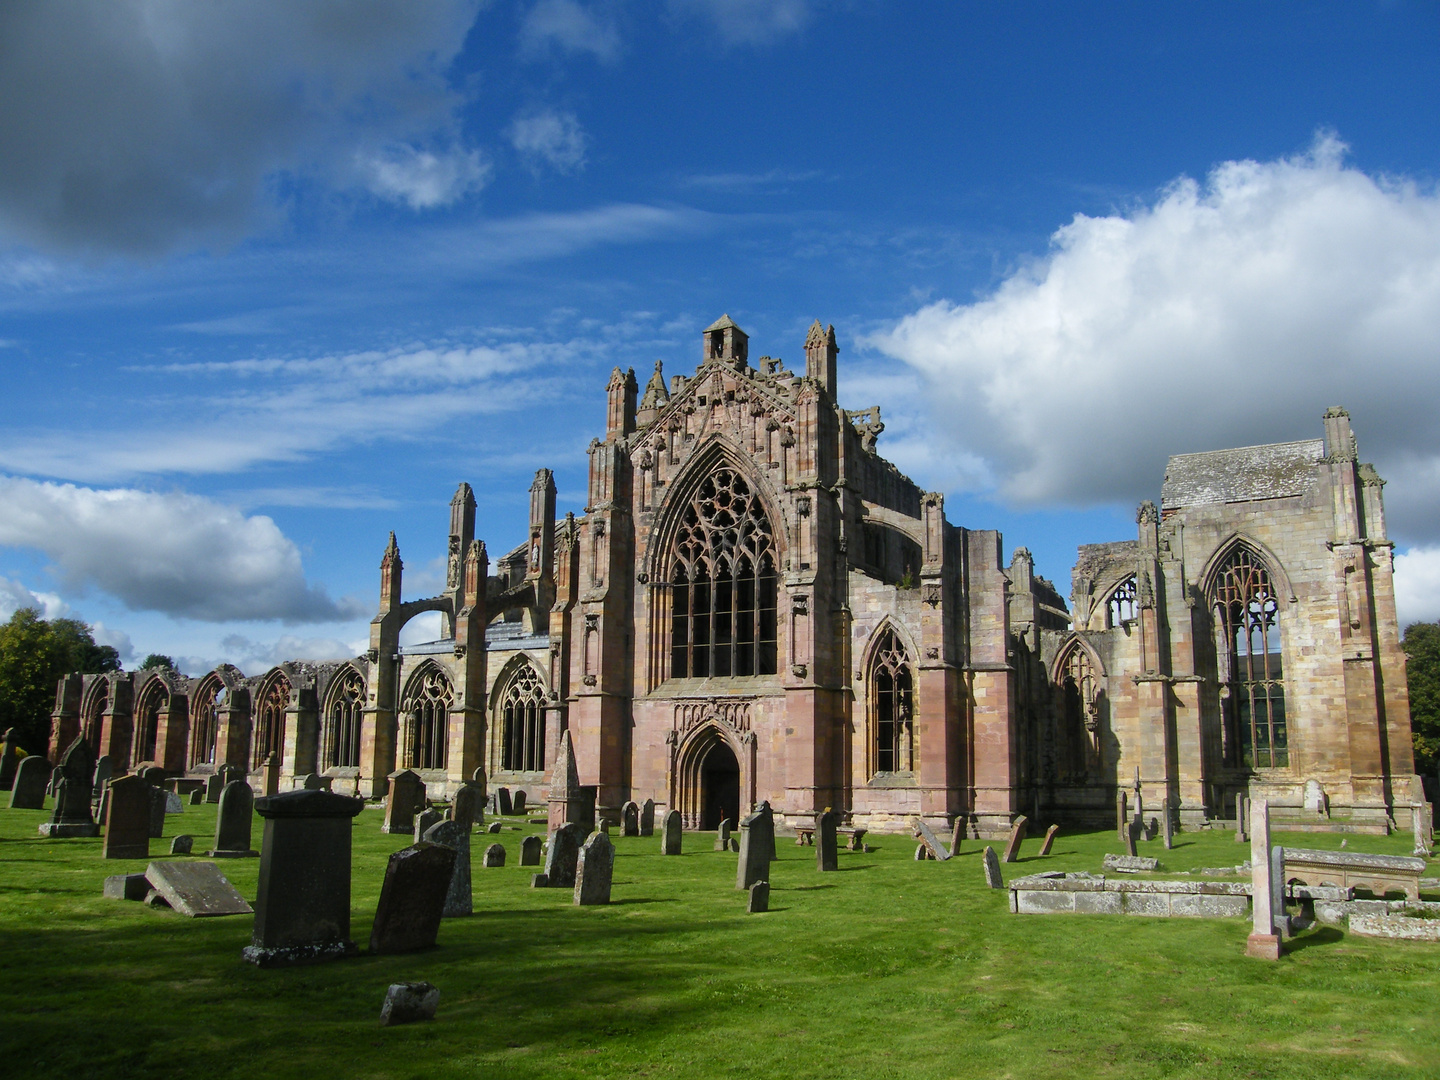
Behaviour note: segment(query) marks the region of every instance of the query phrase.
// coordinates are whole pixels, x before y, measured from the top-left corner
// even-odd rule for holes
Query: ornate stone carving
[[[701,725],[713,722],[741,736],[751,730],[752,712],[752,703],[751,699],[716,698],[677,702],[674,711],[674,729],[682,735]]]

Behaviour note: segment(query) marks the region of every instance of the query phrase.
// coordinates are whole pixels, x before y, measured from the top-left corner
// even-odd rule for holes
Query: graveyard
[[[143,872],[150,862],[206,862],[218,807],[202,803],[168,815],[147,859],[101,858],[102,838],[40,836],[53,810],[0,809],[0,983],[5,989],[0,1054],[8,1075],[137,1076],[199,1071],[208,1076],[482,1077],[779,1076],[1434,1077],[1440,1058],[1440,944],[1365,938],[1322,924],[1296,933],[1278,964],[1245,956],[1248,918],[1139,918],[1121,915],[1015,915],[1006,890],[986,887],[982,842],[966,840],[951,859],[918,861],[909,836],[867,835],[870,851],[838,850],[834,872],[818,872],[816,848],[777,836],[768,912],[747,915],[747,893],[736,888],[737,853],[716,850],[716,833],[684,832],[678,854],[662,854],[663,836],[611,835],[615,853],[610,903],[577,907],[570,888],[531,888],[537,865],[522,865],[522,844],[545,837],[544,817],[490,817],[472,836],[472,915],[442,919],[435,948],[374,956],[367,948],[388,859],[413,837],[382,833],[383,810],[371,803],[352,822],[351,931],[360,955],[312,966],[262,968],[241,959],[255,926],[252,915],[201,918],[101,895],[106,876]],[[1058,835],[1048,856],[1033,835],[1003,869],[1005,880],[1054,871],[1099,873],[1105,856],[1121,850],[1112,831]],[[1167,879],[1242,862],[1250,849],[1225,831],[1195,831],[1137,844]],[[441,992],[434,1021],[381,1028],[378,1012],[389,984],[424,980]],[[1412,837],[1278,833],[1275,844],[1409,856]],[[234,856],[215,863],[246,900],[255,902],[260,859]],[[174,835],[194,836],[193,856],[169,856]],[[504,865],[486,866],[481,854],[495,842],[505,849]]]

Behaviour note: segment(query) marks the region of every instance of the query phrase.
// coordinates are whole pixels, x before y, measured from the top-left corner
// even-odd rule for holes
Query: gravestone
[[[9,805],[11,809],[43,809],[46,789],[52,769],[47,759],[39,755],[29,755],[19,761],[11,791]]]
[[[665,816],[662,838],[661,855],[678,855],[682,853],[682,842],[681,813],[676,810],[671,810]]]
[[[731,821],[727,818],[721,821],[718,828],[714,849],[717,851],[728,851],[731,843]]]
[[[639,836],[639,819],[640,813],[639,806],[633,801],[627,801],[622,806],[621,814],[622,832],[623,836]]]
[[[299,789],[258,800],[254,807],[264,821],[264,827],[252,944],[242,954],[245,960],[265,967],[333,960],[355,955],[358,949],[350,937],[352,846],[352,820],[364,810],[363,800],[317,790]]]
[[[180,796],[174,791],[165,790],[165,815],[180,814],[184,812],[184,803]]]
[[[992,889],[1000,889],[1004,887],[1001,871],[1000,861],[993,848],[987,845],[982,855],[986,885]]]
[[[1173,825],[1170,801],[1168,796],[1162,802],[1161,818],[1163,841],[1164,848],[1168,850],[1173,848]]]
[[[493,822],[489,825],[487,830],[488,834],[500,834],[502,830],[502,823],[498,820]]]
[[[1127,825],[1124,834],[1124,840],[1126,848],[1126,855],[1132,858],[1136,857],[1137,852],[1136,847],[1136,834],[1137,828],[1136,823],[1132,822]]]
[[[143,901],[152,888],[145,874],[137,873],[107,876],[104,880],[102,894],[104,898],[125,900],[135,902]]]
[[[1271,864],[1270,871],[1271,905],[1277,932],[1284,941],[1292,937],[1291,921],[1285,909],[1285,880],[1284,873],[1285,849],[1281,846],[1277,845],[1271,848],[1270,857]]]
[[[411,770],[407,769],[390,774],[384,821],[381,830],[383,834],[413,835],[415,811],[425,803],[425,786],[418,774]]]
[[[655,805],[653,799],[647,799],[641,806],[639,827],[641,836],[652,836],[654,831]]]
[[[511,797],[511,793],[508,788],[501,787],[496,790],[498,814],[502,816],[510,816],[513,812],[513,805]]]
[[[767,912],[770,892],[770,885],[768,881],[758,881],[749,886],[747,900],[747,913],[753,914]]]
[[[914,861],[926,861],[934,858],[927,846],[924,842],[917,844],[913,857]]]
[[[506,850],[503,844],[497,843],[492,843],[484,851],[482,865],[486,868],[498,868],[505,866]]]
[[[1127,793],[1122,789],[1117,792],[1116,803],[1117,840],[1124,842],[1126,832],[1128,831],[1129,819],[1127,805]]]
[[[104,836],[102,843],[102,859],[148,859],[149,854],[151,793],[152,789],[137,776],[125,776],[111,782],[107,793]]]
[[[331,785],[327,778],[324,778],[313,772],[306,774],[302,779],[300,787],[304,790],[331,790]]]
[[[251,914],[253,909],[212,862],[154,862],[146,869],[146,878],[154,891],[162,897],[168,906],[181,914],[191,918],[246,914]]]
[[[769,848],[768,853],[769,860],[773,863],[778,859],[773,811],[769,802],[766,800],[761,802],[757,813],[763,815],[767,825],[767,832]]]
[[[96,763],[92,781],[92,800],[98,798],[113,777],[115,772],[113,762],[109,755],[102,755]]]
[[[579,842],[575,826],[569,822],[550,833],[544,876],[548,887],[570,888],[574,886],[579,849]]]
[[[163,786],[165,778],[165,771],[157,765],[151,764],[144,764],[135,770],[136,774],[147,783],[157,787]]]
[[[10,728],[5,731],[3,736],[0,740],[0,790],[12,790],[14,780],[20,759],[19,751],[14,730]]]
[[[526,811],[526,806],[527,796],[525,791],[522,789],[515,792],[512,801],[512,812],[517,815],[523,815]]]
[[[170,850],[170,854],[175,855],[190,855],[193,851],[193,836],[186,834],[179,834],[173,838]]]
[[[1236,795],[1236,833],[1235,838],[1236,842],[1244,842],[1248,840],[1249,800],[1245,794],[1241,793]]]
[[[40,834],[51,837],[97,837],[100,831],[92,816],[91,789],[95,764],[94,756],[84,737],[75,739],[66,751],[57,772],[61,778],[56,787],[55,806],[51,822],[39,826]]]
[[[1429,824],[1432,814],[1431,810],[1423,804],[1412,807],[1412,813],[1413,855],[1428,858],[1432,855],[1432,838]]]
[[[1026,834],[1028,822],[1026,816],[1020,815],[1013,824],[1010,835],[1001,861],[1005,863],[1014,863],[1017,859],[1021,844]]]
[[[450,820],[462,825],[468,830],[478,821],[481,813],[481,789],[471,782],[466,782],[459,787],[455,793],[450,810]]]
[[[205,787],[205,801],[209,804],[218,804],[221,792],[224,786],[224,779],[219,772],[212,774],[206,778]]]
[[[1059,829],[1058,824],[1052,824],[1047,830],[1039,855],[1042,857],[1050,855],[1054,841],[1058,833]]]
[[[253,792],[246,782],[238,780],[227,784],[222,791],[218,808],[214,848],[209,853],[210,858],[233,858],[256,857],[259,853],[251,848],[254,800]]]
[[[279,790],[280,764],[272,752],[266,756],[261,767],[261,788],[265,796],[277,794]]]
[[[570,733],[567,729],[561,735],[552,771],[547,810],[547,822],[549,830],[553,831],[568,823],[584,827],[588,832],[587,816],[593,813],[593,801],[587,806],[587,793],[580,783]]]
[[[610,903],[615,850],[607,834],[603,832],[595,832],[585,843],[578,853],[573,903],[580,906],[601,905]]]
[[[1328,798],[1322,786],[1317,780],[1310,779],[1305,782],[1304,791],[1302,796],[1304,809],[1317,815],[1328,816]]]
[[[458,853],[452,848],[424,841],[390,855],[370,939],[370,952],[375,955],[413,952],[434,947]]]
[[[541,857],[543,842],[539,836],[531,835],[524,838],[521,845],[521,866],[537,866],[541,864]]]
[[[1247,939],[1246,954],[1254,958],[1278,960],[1280,956],[1280,939],[1275,923],[1274,891],[1272,882],[1268,802],[1264,799],[1250,800],[1251,865],[1252,877],[1252,931]]]
[[[816,853],[816,867],[819,872],[838,871],[838,842],[837,831],[838,819],[835,813],[827,811],[817,817],[814,836]]]
[[[381,1012],[380,1020],[381,1026],[391,1026],[433,1020],[437,1010],[440,994],[438,989],[432,983],[418,982],[391,984],[388,988]]]
[[[1102,861],[1102,869],[1112,872],[1131,873],[1152,872],[1158,869],[1158,860],[1153,858],[1125,855],[1106,854]]]
[[[966,823],[963,815],[957,815],[952,830],[950,845],[950,853],[952,857],[959,854],[966,829]]]
[[[928,825],[919,817],[912,819],[912,834],[926,847],[929,857],[942,861],[948,860],[952,855],[938,839]]]
[[[413,841],[417,843],[424,839],[425,832],[434,825],[443,820],[443,815],[438,811],[431,809],[426,809],[415,816],[413,835]]]
[[[737,889],[747,890],[758,881],[768,881],[773,843],[773,816],[758,810],[741,821],[741,835],[736,884]]]
[[[163,837],[167,803],[166,797],[167,793],[161,788],[152,785],[148,787],[149,813],[149,823],[150,837],[155,838]]]
[[[203,788],[196,788],[189,793],[189,803],[193,806],[201,805],[204,803],[205,793]]]
[[[422,836],[423,840],[449,847],[456,851],[456,857],[441,917],[463,917],[473,914],[470,844],[470,828],[458,822],[442,820],[431,825]]]

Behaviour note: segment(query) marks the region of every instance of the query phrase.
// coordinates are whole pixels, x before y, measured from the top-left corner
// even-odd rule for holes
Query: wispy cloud
[[[748,193],[763,189],[785,188],[790,185],[831,178],[826,174],[816,170],[804,171],[773,169],[759,173],[732,173],[694,174],[681,177],[679,182],[682,187],[703,189],[722,192]]]
[[[574,173],[584,168],[588,139],[573,113],[551,109],[529,110],[517,116],[508,129],[508,135],[512,144],[533,172],[539,173],[542,165],[561,173]]]
[[[524,16],[520,30],[521,55],[531,59],[539,59],[551,54],[572,55],[588,53],[605,63],[616,61],[621,51],[621,39],[613,19],[595,5],[585,5],[572,0],[538,0]]]

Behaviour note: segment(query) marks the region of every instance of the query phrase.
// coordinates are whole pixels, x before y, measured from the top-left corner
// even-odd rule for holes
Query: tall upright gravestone
[[[607,834],[601,830],[593,834],[585,843],[578,853],[573,903],[582,906],[606,904],[610,902],[615,850]]]
[[[350,937],[350,897],[352,861],[352,819],[364,810],[363,800],[322,791],[299,789],[256,801],[255,808],[265,822],[263,835],[252,944],[243,951],[244,959],[265,967],[317,962],[353,956],[359,951]]]
[[[1026,835],[1028,822],[1025,816],[1021,815],[1014,822],[1002,859],[1003,863],[1013,863],[1017,860],[1021,844]]]
[[[419,775],[407,768],[390,775],[384,820],[381,831],[386,834],[413,835],[415,812],[425,799],[425,786]]]
[[[43,809],[46,789],[51,773],[51,767],[47,759],[39,755],[30,755],[21,760],[17,768],[14,783],[11,789],[9,805],[11,809]]]
[[[440,821],[430,826],[421,838],[426,841],[450,847],[456,851],[456,857],[441,917],[463,917],[473,914],[470,828],[455,821]]]
[[[655,804],[653,800],[647,798],[641,807],[640,816],[639,833],[642,837],[647,836],[652,836],[654,832]]]
[[[243,779],[227,783],[221,794],[218,811],[214,847],[209,853],[210,858],[233,858],[254,857],[260,854],[251,848],[254,801],[253,791]]]
[[[639,806],[633,801],[628,801],[623,804],[621,811],[622,831],[623,836],[639,836]]]
[[[751,814],[741,821],[741,835],[736,887],[742,890],[747,890],[758,881],[768,881],[770,864],[774,847],[773,834],[773,818],[768,811],[768,803],[764,809]]]
[[[576,826],[567,823],[550,834],[544,872],[536,878],[544,878],[543,882],[535,882],[549,887],[568,888],[574,885],[578,859],[579,845]]]
[[[515,792],[512,799],[512,812],[516,815],[523,815],[526,811],[527,793],[522,789]]]
[[[19,750],[16,740],[14,729],[10,728],[5,731],[3,736],[0,740],[0,790],[12,790],[15,776],[20,759]]]
[[[138,777],[131,775],[110,781],[106,803],[107,810],[104,820],[104,838],[102,844],[102,857],[108,859],[149,859],[151,787]]]
[[[83,737],[77,737],[66,751],[58,771],[59,777],[52,821],[39,826],[39,834],[50,837],[96,837],[100,831],[92,816],[91,791],[95,760],[89,745]]]
[[[462,825],[468,830],[480,819],[482,812],[481,788],[472,781],[467,781],[455,792],[450,811],[450,820]]]
[[[548,803],[547,826],[552,834],[567,823],[574,823],[578,826],[584,822],[586,814],[586,799],[580,783],[569,730],[562,733],[552,775]]]
[[[504,787],[499,787],[496,792],[497,800],[497,813],[501,816],[511,816],[514,810],[510,792],[508,788]]]
[[[837,814],[827,811],[817,817],[814,837],[818,872],[838,871]]]
[[[1246,954],[1252,957],[1277,961],[1280,956],[1280,937],[1277,932],[1273,896],[1268,801],[1264,799],[1250,800],[1250,819],[1252,886],[1251,894],[1253,922],[1252,931],[1247,940]]]
[[[520,866],[540,866],[543,843],[540,837],[535,835],[529,835],[522,840]]]
[[[392,854],[388,862],[371,934],[370,949],[371,954],[406,953],[428,948],[435,945],[457,855],[454,849],[438,844],[422,842]]]
[[[681,826],[682,818],[679,810],[671,810],[665,815],[661,851],[661,855],[680,855],[682,851],[682,830]]]

